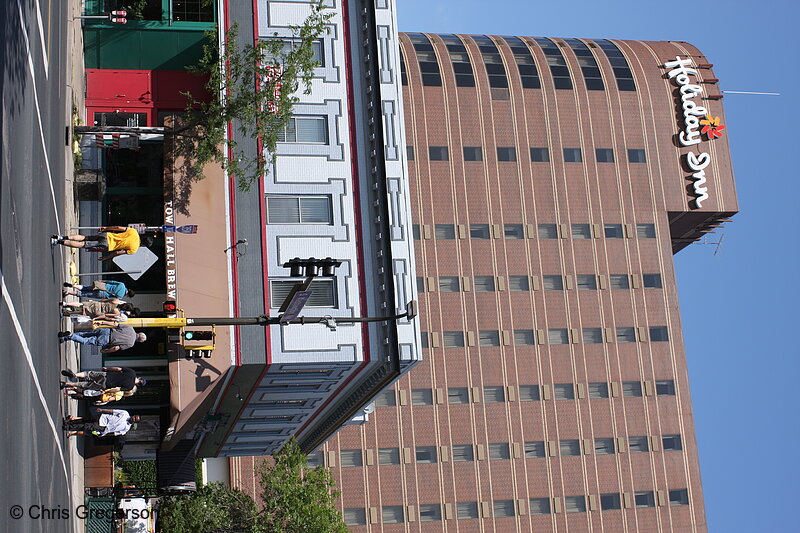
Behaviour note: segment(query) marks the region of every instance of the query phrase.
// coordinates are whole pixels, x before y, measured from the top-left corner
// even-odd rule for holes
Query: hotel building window
[[[641,149],[627,149],[628,158],[629,163],[646,163],[646,157],[645,150]]]
[[[630,282],[628,274],[609,274],[609,285],[611,289],[625,290],[630,289]]]
[[[488,446],[488,456],[489,460],[506,460],[510,459],[509,443],[490,443]]]
[[[566,89],[568,90],[573,88],[568,67],[564,58],[559,48],[552,40],[545,38],[534,38],[542,49],[546,57],[553,79],[554,85],[556,89]]]
[[[598,65],[591,51],[587,45],[578,39],[570,38],[564,40],[573,50],[576,56],[584,77],[587,90],[604,90],[605,88]]]
[[[582,156],[580,148],[564,148],[563,153],[564,161],[567,162],[578,163],[582,162]]]
[[[418,224],[413,224],[412,227],[412,234],[413,240],[420,240],[421,238],[420,225]]]
[[[449,152],[447,146],[429,146],[429,159],[432,161],[449,161]]]
[[[404,517],[403,506],[383,506],[382,509],[382,522],[385,524],[389,524],[404,523]]]
[[[515,147],[497,147],[497,155],[498,161],[503,162],[514,162],[517,160]]]
[[[465,388],[458,387],[460,388],[448,388],[448,404],[469,404],[469,389]]]
[[[537,229],[537,234],[540,239],[558,239],[558,232],[556,224],[538,224]]]
[[[548,498],[531,498],[529,501],[530,512],[532,515],[539,514],[551,514],[550,499]]]
[[[642,385],[640,381],[623,381],[622,383],[623,397],[642,397]]]
[[[451,449],[452,455],[452,460],[455,462],[474,462],[474,450],[472,444],[464,444],[462,445],[452,445]]]
[[[593,274],[577,274],[576,276],[578,290],[597,290],[597,277]]]
[[[634,82],[632,73],[625,57],[616,45],[610,41],[606,40],[595,40],[595,42],[605,53],[613,69],[619,91],[635,91],[636,87]]]
[[[548,329],[548,344],[552,345],[556,345],[569,344],[569,333],[567,328],[556,328],[552,329]]]
[[[579,223],[581,224],[571,224],[571,235],[573,239],[591,239],[592,235],[591,232],[591,228],[589,224]]]
[[[493,276],[475,276],[474,281],[474,290],[477,292],[495,292],[495,282]]]
[[[470,237],[473,239],[490,239],[490,228],[489,224],[470,224]]]
[[[315,451],[307,455],[307,467],[312,468],[319,466],[324,466],[324,459],[322,451]]]
[[[508,277],[508,281],[509,291],[516,292],[526,292],[530,291],[530,280],[528,276],[521,276],[513,275]]]
[[[686,489],[678,489],[674,490],[668,490],[669,505],[674,506],[689,505],[688,490]]]
[[[549,152],[549,148],[545,147],[531,147],[530,152],[531,162],[550,162]]]
[[[363,466],[363,461],[362,450],[340,450],[340,463],[342,467],[358,467]]]
[[[650,342],[669,342],[668,328],[665,326],[651,326],[649,328]]]
[[[399,57],[400,55],[401,78],[401,82],[402,86],[408,86],[408,79],[406,63],[405,59],[405,55],[401,47],[400,52]]]
[[[366,510],[363,508],[345,508],[343,511],[343,519],[345,524],[349,526],[355,526],[366,525]]]
[[[396,396],[396,392],[393,390],[385,390],[377,395],[375,398],[375,407],[393,407],[397,405]]]
[[[659,289],[663,288],[662,279],[660,274],[656,273],[648,273],[642,274],[643,280],[643,284],[644,288],[652,288]]]
[[[451,348],[460,348],[464,347],[464,336],[463,332],[457,331],[444,331],[443,334],[443,343],[444,347]]]
[[[335,281],[332,279],[314,279],[309,288],[312,292],[305,306],[308,307],[336,307],[336,292]],[[301,280],[270,280],[270,307],[279,309],[294,287]]]
[[[601,510],[616,510],[621,509],[621,499],[619,493],[608,493],[604,494],[600,494],[600,506]]]
[[[515,515],[515,507],[514,500],[494,500],[493,505],[494,517],[496,518],[511,517]]]
[[[635,507],[640,508],[655,507],[655,496],[653,491],[639,491],[634,493],[634,501]]]
[[[534,334],[534,330],[514,330],[514,344],[518,346],[527,346],[535,344]]]
[[[327,131],[328,133],[327,116],[292,116],[284,130],[278,133],[278,142],[295,143],[320,144],[326,144],[328,141]]]
[[[649,442],[647,436],[629,436],[628,441],[628,448],[631,453],[642,453],[649,452]]]
[[[505,396],[504,387],[500,386],[484,386],[484,399],[485,403],[500,403],[505,401]]]
[[[636,333],[634,327],[616,327],[616,341],[619,343],[631,343],[636,342]]]
[[[267,195],[267,224],[325,224],[329,225],[333,223],[332,217],[331,198],[327,196],[275,196]]]
[[[523,88],[531,88],[538,89],[542,87],[534,59],[527,45],[519,37],[503,37],[513,54],[516,62],[521,79]]]
[[[611,455],[615,454],[615,442],[613,438],[595,438],[594,441],[594,450],[596,455]]]
[[[564,287],[563,277],[559,275],[542,275],[542,286],[544,290],[553,291],[562,291]]]
[[[457,87],[475,87],[475,82],[470,57],[466,48],[460,38],[452,34],[440,34],[439,36],[445,44],[448,51],[451,63],[454,73]]]
[[[453,224],[435,224],[435,238],[439,240],[453,240],[456,238],[455,227]]]
[[[545,445],[544,441],[530,441],[524,443],[525,455],[526,458],[546,458]]]
[[[675,396],[675,387],[674,380],[658,380],[655,382],[656,386],[656,392],[657,396]]]
[[[482,152],[482,147],[476,147],[464,146],[463,149],[463,156],[465,161],[483,161]]]
[[[636,226],[637,238],[656,238],[655,224],[637,224]]]
[[[540,390],[538,385],[519,385],[519,400],[524,402],[533,401],[540,401]]]
[[[599,344],[603,343],[603,333],[602,328],[590,327],[592,328],[583,328],[582,332],[583,334],[583,344]]]
[[[588,397],[591,399],[600,399],[609,398],[609,390],[608,383],[604,382],[589,382],[588,385]]]
[[[553,384],[553,393],[554,399],[559,400],[572,400],[575,398],[574,393],[574,385],[570,383],[565,384]]]
[[[616,238],[620,239],[624,238],[624,234],[622,224],[604,224],[604,234],[605,238]]]
[[[407,158],[409,161],[413,161],[415,158],[414,146],[406,146]]]
[[[470,36],[477,45],[482,55],[489,82],[490,88],[508,88],[508,83],[502,58],[494,42],[488,37],[484,35],[472,35]]]
[[[559,440],[559,452],[561,456],[577,456],[581,455],[580,441],[576,439],[568,439],[564,440]]]
[[[524,239],[524,228],[522,224],[504,224],[504,237],[507,239]]]
[[[400,455],[399,448],[394,447],[392,448],[378,448],[378,464],[382,466],[399,465],[400,463]]]
[[[415,452],[415,459],[417,463],[422,463],[426,464],[437,463],[437,446],[417,446]]]
[[[479,345],[493,347],[500,346],[500,338],[498,330],[480,330],[479,333]]]
[[[564,498],[565,508],[566,513],[579,513],[586,512],[586,500],[585,496],[567,496]]]
[[[419,509],[419,521],[441,521],[441,504],[420,504]]]
[[[423,86],[442,86],[441,77],[437,57],[432,44],[426,35],[419,33],[407,33],[416,53],[419,64]]]
[[[460,278],[455,276],[443,276],[438,278],[439,290],[441,292],[460,292]]]
[[[680,434],[674,434],[670,435],[662,435],[662,447],[664,451],[678,451],[682,450],[682,440]]]
[[[422,406],[433,405],[433,397],[431,389],[412,389],[411,394],[411,404],[413,405]]]
[[[458,520],[467,519],[474,519],[478,518],[478,506],[477,502],[457,502],[456,505],[456,517]]]

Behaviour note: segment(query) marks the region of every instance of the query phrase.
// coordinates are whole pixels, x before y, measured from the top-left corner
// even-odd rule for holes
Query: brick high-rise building
[[[368,424],[344,428],[315,455],[333,469],[339,481],[345,518],[355,532],[436,531],[686,532],[707,531],[672,255],[734,215],[737,203],[718,85],[707,59],[688,43],[410,34],[401,34],[406,127],[425,361],[382,395]],[[698,273],[694,290],[702,291],[704,273]]]

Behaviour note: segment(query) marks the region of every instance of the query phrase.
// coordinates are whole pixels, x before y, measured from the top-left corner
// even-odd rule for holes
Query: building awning
[[[173,416],[161,445],[160,450],[165,452],[171,450],[183,437],[188,432],[199,422],[202,417],[208,414],[227,380],[228,376],[234,372],[234,367],[230,367],[223,373],[202,392],[195,397],[185,408],[179,411]]]

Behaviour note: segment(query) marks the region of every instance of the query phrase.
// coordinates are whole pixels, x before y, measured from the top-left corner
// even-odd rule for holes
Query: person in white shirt
[[[84,435],[88,432],[98,437],[123,436],[141,419],[138,415],[130,415],[126,410],[108,409],[97,409],[95,414],[89,417],[68,418],[64,420],[63,429],[69,431],[68,437]]]

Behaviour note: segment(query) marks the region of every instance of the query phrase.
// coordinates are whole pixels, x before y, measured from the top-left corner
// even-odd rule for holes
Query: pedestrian
[[[121,436],[125,435],[131,428],[135,429],[135,425],[141,418],[137,415],[130,415],[126,410],[118,410],[99,408],[96,413],[88,417],[68,418],[64,420],[62,428],[70,432],[67,436],[70,437],[82,435],[88,432],[98,437]]]
[[[63,388],[70,389],[82,389],[99,391],[111,389],[118,389],[123,392],[133,391],[137,386],[143,386],[147,383],[145,379],[137,376],[134,369],[127,367],[103,367],[100,371],[92,370],[75,373],[67,369],[61,371],[62,375],[68,378],[75,379],[79,381],[63,383]]]
[[[125,322],[130,317],[138,316],[141,311],[130,304],[118,299],[109,299],[82,303],[72,302],[62,304],[62,315],[71,318],[78,323],[85,323],[91,321],[94,326],[106,325],[112,327],[118,323]]]
[[[105,252],[98,260],[102,261],[124,254],[136,254],[141,244],[149,247],[152,243],[152,237],[148,236],[141,239],[137,229],[120,226],[102,226],[98,228],[99,234],[91,235],[74,234],[65,236],[59,235],[52,235],[51,244],[59,244],[73,248],[85,248],[90,251]]]
[[[108,403],[121,400],[123,397],[132,395],[134,391],[130,391],[126,394],[118,388],[102,390],[103,391],[89,389],[81,390],[74,388],[70,388],[65,391],[67,397],[76,400],[94,400],[93,405],[97,406],[104,405]]]
[[[91,331],[81,332],[76,332],[62,331],[58,333],[59,339],[62,343],[70,340],[81,344],[88,345],[101,346],[101,353],[110,353],[123,350],[130,348],[137,342],[144,342],[147,338],[145,333],[141,332],[136,332],[130,325],[124,324],[120,324],[114,327],[103,327]]]
[[[133,290],[129,290],[123,282],[112,280],[98,280],[93,282],[91,288],[78,284],[63,283],[65,288],[62,292],[63,297],[69,295],[100,300],[132,298],[136,295]]]

